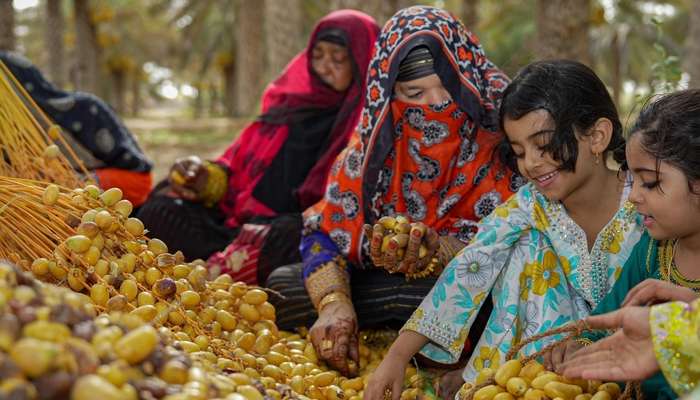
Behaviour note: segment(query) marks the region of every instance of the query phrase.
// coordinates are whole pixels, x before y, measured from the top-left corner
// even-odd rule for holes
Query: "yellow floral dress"
[[[473,241],[449,263],[429,294],[403,328],[418,332],[431,340],[420,352],[424,355],[441,363],[453,363],[458,360],[477,313],[489,294],[493,295],[494,308],[464,372],[464,378],[472,382],[479,370],[486,367],[496,368],[514,343],[586,316],[609,291],[642,232],[641,221],[633,206],[626,199],[628,192],[623,193],[620,209],[599,234],[589,253],[584,231],[569,217],[561,204],[551,202],[529,183],[480,222],[478,232]],[[522,353],[530,354],[540,349],[547,341],[527,345]]]

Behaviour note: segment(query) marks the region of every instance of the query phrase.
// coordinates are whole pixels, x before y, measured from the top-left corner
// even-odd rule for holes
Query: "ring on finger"
[[[384,392],[384,396],[383,399],[386,400],[391,400],[392,396],[392,390],[388,388],[386,388]]]
[[[330,350],[333,348],[334,344],[333,340],[325,339],[321,341],[321,347],[320,345],[321,351],[325,351]]]

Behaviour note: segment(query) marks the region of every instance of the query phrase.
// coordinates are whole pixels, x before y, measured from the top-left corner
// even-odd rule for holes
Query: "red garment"
[[[265,89],[262,101],[262,114],[277,108],[289,109],[340,106],[339,116],[331,133],[332,140],[309,173],[297,193],[302,210],[322,197],[325,179],[335,158],[345,146],[358,121],[365,96],[365,78],[374,42],[378,33],[378,27],[370,16],[354,10],[341,10],[329,14],[316,25],[306,49],[296,56],[287,66],[282,74]],[[227,217],[227,225],[233,227],[239,226],[254,216],[274,216],[275,212],[252,196],[256,185],[287,139],[289,131],[286,125],[274,125],[260,121],[256,121],[247,126],[238,138],[217,161],[230,169],[229,189],[219,206]],[[351,55],[358,69],[351,87],[343,93],[337,92],[321,81],[311,69],[312,49],[320,32],[330,28],[340,29],[345,33]]]
[[[146,200],[151,190],[152,182],[152,172],[135,172],[123,169],[115,168],[102,168],[94,171],[100,187],[104,190],[115,187],[120,188],[123,193],[123,197],[131,202],[134,207],[140,207]]]
[[[449,234],[467,242],[476,231],[477,222],[513,193],[512,174],[493,164],[493,151],[501,139],[500,135],[482,131],[472,142],[465,139],[468,116],[454,102],[437,106],[411,104],[393,100],[391,106],[393,121],[396,131],[392,150],[384,161],[383,173],[387,178],[378,191],[375,201],[383,215],[404,215],[413,221],[420,221],[444,235]],[[362,227],[366,220],[361,211],[362,183],[359,160],[351,160],[363,150],[359,135],[354,135],[347,148],[338,158],[343,162],[331,172],[326,197],[304,213],[307,218],[318,217],[321,230],[328,232],[341,251],[352,262],[360,261]],[[462,149],[466,142],[468,150]]]
[[[270,229],[270,225],[244,224],[235,240],[222,251],[214,253],[208,260],[207,264],[210,269],[215,268],[219,274],[228,274],[233,277],[236,282],[243,282],[250,285],[258,285],[258,262],[265,239]]]

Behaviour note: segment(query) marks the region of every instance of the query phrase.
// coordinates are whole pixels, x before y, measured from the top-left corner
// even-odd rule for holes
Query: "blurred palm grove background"
[[[536,59],[558,57],[578,59],[592,66],[608,85],[626,122],[649,94],[700,85],[700,0],[649,1],[637,0],[451,0],[416,2],[401,0],[0,0],[0,49],[15,50],[30,59],[59,87],[92,92],[106,100],[126,121],[156,163],[159,176],[177,155],[192,153],[208,156],[217,154],[235,135],[239,127],[257,114],[261,91],[305,45],[315,21],[331,10],[350,7],[370,13],[381,25],[397,10],[417,3],[443,7],[461,18],[467,27],[478,35],[489,57],[511,76],[525,64]]]

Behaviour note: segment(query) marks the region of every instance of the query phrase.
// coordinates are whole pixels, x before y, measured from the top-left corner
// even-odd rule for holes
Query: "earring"
[[[596,153],[598,152],[594,153],[595,161],[594,161],[596,165],[598,165],[600,161],[600,153]]]

